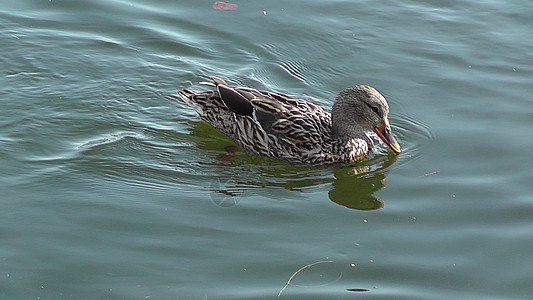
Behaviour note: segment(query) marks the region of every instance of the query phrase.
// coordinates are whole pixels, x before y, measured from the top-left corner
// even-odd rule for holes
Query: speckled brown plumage
[[[185,89],[178,90],[179,98],[197,111],[201,118],[221,132],[231,138],[241,147],[249,152],[299,163],[312,164],[347,163],[363,159],[372,147],[371,139],[364,133],[363,128],[373,129],[395,152],[400,153],[400,147],[392,135],[387,117],[388,107],[384,97],[374,88],[362,85],[349,88],[339,94],[333,107],[333,125],[331,113],[324,108],[305,100],[278,93],[228,85],[224,80],[211,76],[212,82],[203,82],[203,84],[215,87],[210,91],[197,91]]]

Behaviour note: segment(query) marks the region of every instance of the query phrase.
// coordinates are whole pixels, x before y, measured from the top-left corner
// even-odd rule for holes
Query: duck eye
[[[368,103],[364,102],[374,113],[380,117],[382,117],[382,115],[379,109],[377,109],[379,108]]]
[[[380,112],[377,107],[371,106],[371,108],[373,111],[374,112],[379,116],[381,116]]]

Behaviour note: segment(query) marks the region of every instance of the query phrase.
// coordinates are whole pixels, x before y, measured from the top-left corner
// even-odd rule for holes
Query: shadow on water
[[[272,195],[273,189],[279,189],[287,191],[298,191],[303,193],[291,193],[291,198],[297,199],[304,196],[306,192],[317,191],[329,189],[328,195],[330,200],[337,204],[351,209],[366,210],[376,210],[384,207],[384,202],[373,195],[385,186],[386,169],[397,161],[398,156],[390,152],[372,154],[366,160],[350,166],[314,166],[296,165],[283,161],[245,153],[242,149],[236,147],[235,143],[204,122],[193,123],[192,133],[198,148],[211,153],[218,158],[216,162],[210,164],[213,169],[211,183],[208,189],[212,193],[211,198],[216,205],[226,207],[237,205],[243,198],[259,195],[278,199],[283,194],[278,192]]]

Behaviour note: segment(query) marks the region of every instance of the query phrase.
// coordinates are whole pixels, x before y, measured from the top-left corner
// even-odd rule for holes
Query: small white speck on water
[[[41,289],[44,289],[44,285],[43,286],[42,284]]]
[[[263,10],[262,12],[264,16],[265,14],[266,16],[267,12]]]
[[[363,222],[366,223],[369,221],[366,219],[364,219]]]
[[[453,196],[451,197],[456,198],[456,195],[454,194],[451,195]]]
[[[374,263],[374,260],[372,259],[370,259],[370,263]]]
[[[243,271],[247,271],[247,268],[243,268]]]
[[[516,68],[513,68],[513,72],[516,72]]]
[[[413,220],[416,220],[416,217],[413,217]]]
[[[351,266],[353,268],[357,265],[355,263],[351,263],[350,267]]]

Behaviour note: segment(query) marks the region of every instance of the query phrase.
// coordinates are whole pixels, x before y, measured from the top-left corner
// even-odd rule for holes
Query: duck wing
[[[260,124],[263,130],[267,133],[282,139],[287,142],[308,149],[316,148],[316,144],[325,136],[329,136],[331,123],[330,118],[330,113],[323,108],[305,100],[296,98],[279,93],[258,90],[246,87],[231,86],[221,79],[216,77],[211,77],[217,88],[221,99],[231,111],[239,115],[245,115],[250,117]]]
[[[308,101],[269,91],[263,91],[247,87],[231,86],[222,79],[212,76],[212,82],[201,82],[203,84],[215,87],[215,91],[200,92],[185,90],[177,91],[183,97],[197,111],[201,117],[220,131],[232,138],[244,148],[255,153],[265,154],[269,156],[285,158],[291,160],[300,160],[321,151],[322,147],[330,141],[331,133],[331,124],[330,113],[325,109]]]

